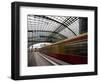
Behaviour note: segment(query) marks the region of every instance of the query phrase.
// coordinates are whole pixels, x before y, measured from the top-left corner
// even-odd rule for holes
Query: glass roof
[[[28,35],[28,39],[29,45],[36,44],[34,43],[47,42],[52,42],[50,43],[56,42],[60,40],[61,40],[75,36],[77,36],[79,33],[79,17],[65,16],[61,16],[45,15],[28,15],[27,17],[27,21]]]

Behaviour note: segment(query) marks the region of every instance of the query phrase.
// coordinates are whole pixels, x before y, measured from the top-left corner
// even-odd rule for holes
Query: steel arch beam
[[[76,36],[77,36],[77,34],[69,28],[68,27],[68,26],[54,19],[47,17],[43,15],[33,15],[36,17],[44,18],[50,20],[51,20],[60,24],[66,27]]]

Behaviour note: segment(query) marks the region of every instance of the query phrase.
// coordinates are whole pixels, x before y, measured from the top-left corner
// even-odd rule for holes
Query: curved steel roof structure
[[[77,36],[79,33],[79,17],[65,16],[60,16],[44,15],[31,15],[31,14],[27,16],[27,20],[28,36],[28,46],[29,46],[36,43],[47,42],[52,42],[50,43],[56,42],[60,40],[61,40],[75,36]]]

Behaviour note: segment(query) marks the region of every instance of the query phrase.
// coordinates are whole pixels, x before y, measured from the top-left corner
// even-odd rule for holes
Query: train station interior
[[[88,42],[88,28],[87,21],[88,23],[88,18],[84,17],[65,16],[47,15],[36,15],[30,14],[28,15],[27,16],[27,42],[28,42],[27,46],[28,52],[27,51],[28,57],[28,62],[27,62],[29,67],[32,66],[48,66],[65,65],[70,65],[83,64],[87,64],[88,62],[88,56],[87,52]]]

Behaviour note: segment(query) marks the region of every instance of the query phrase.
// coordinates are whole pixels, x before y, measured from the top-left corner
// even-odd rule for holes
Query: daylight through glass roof
[[[44,42],[48,42],[52,43],[56,42],[60,40],[64,40],[64,39],[73,37],[79,35],[79,17],[65,16],[59,16],[43,15],[28,15],[27,18],[28,36],[28,46],[32,45],[33,44]]]

